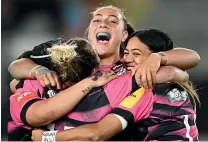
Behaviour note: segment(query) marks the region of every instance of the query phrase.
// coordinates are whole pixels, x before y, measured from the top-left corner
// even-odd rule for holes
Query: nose
[[[124,61],[127,63],[132,63],[133,62],[133,58],[132,55],[128,54],[124,56]]]
[[[99,27],[102,28],[108,28],[107,23],[107,22],[108,21],[104,20],[100,23]]]

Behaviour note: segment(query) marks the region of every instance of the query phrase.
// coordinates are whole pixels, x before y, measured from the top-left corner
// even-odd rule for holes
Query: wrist
[[[86,91],[82,93],[87,94],[91,89],[96,87],[96,85],[94,81],[93,81],[91,77],[87,77],[87,78],[83,80],[83,84],[85,85],[83,85],[85,89],[83,90],[87,90]]]
[[[43,131],[42,138],[42,142],[56,142],[56,135],[57,131],[45,131],[44,133]]]
[[[165,52],[158,52],[155,54],[158,54],[161,58],[161,65],[167,65],[168,59],[167,54],[166,56]]]
[[[32,79],[36,78],[36,77],[35,73],[36,75],[36,70],[41,67],[41,65],[37,65],[35,66],[31,69],[29,73],[29,77],[34,78]]]
[[[160,54],[156,53],[152,53],[151,56],[153,56],[154,60],[156,57],[159,61],[160,65],[162,65],[162,56],[161,58]]]
[[[38,71],[39,72],[42,70],[47,70],[49,69],[45,67],[40,65],[37,65],[31,69],[29,75],[30,73],[30,77],[34,79],[35,78],[37,78]]]

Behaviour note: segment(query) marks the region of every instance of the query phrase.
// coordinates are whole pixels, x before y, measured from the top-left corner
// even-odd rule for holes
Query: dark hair
[[[156,52],[167,51],[173,49],[173,42],[169,36],[165,33],[159,30],[155,29],[147,29],[143,30],[140,30],[135,32],[129,36],[125,42],[125,45],[127,45],[128,41],[133,37],[137,37],[140,41],[149,47],[149,48],[152,52]],[[196,91],[195,91],[191,82],[189,81],[181,83],[176,83],[178,84],[188,92],[193,100],[194,109],[196,109],[196,105],[197,101],[200,105],[200,100],[198,95]]]
[[[19,58],[29,58],[38,64],[46,67],[51,70],[56,71],[60,76],[65,75],[64,77],[60,77],[60,78],[62,82],[69,81],[72,83],[75,83],[87,77],[92,73],[93,69],[99,65],[99,62],[98,62],[96,53],[93,50],[90,43],[86,40],[81,38],[75,38],[68,40],[62,39],[64,38],[58,38],[60,39],[51,40],[34,47],[34,48],[35,49],[24,52]],[[66,45],[72,45],[77,47],[73,50],[76,52],[76,56],[73,57],[69,59],[69,57],[63,58],[63,50],[61,51],[59,48],[55,50],[56,54],[53,55],[61,54],[57,57],[55,62],[52,57],[47,55],[51,52],[52,54],[53,50],[53,46],[63,46],[67,47],[71,47]],[[51,51],[48,51],[48,49],[51,49]],[[66,51],[64,54],[67,54]]]
[[[51,40],[40,44],[36,46],[31,50],[26,51],[21,55],[18,57],[18,59],[23,58],[28,58],[32,60],[34,62],[39,65],[41,65],[48,68],[50,70],[56,71],[55,66],[54,68],[54,63],[52,62],[50,57],[46,57],[40,58],[40,56],[48,55],[49,54],[47,50],[48,48],[52,48],[53,45],[59,45],[65,42],[66,42],[66,40],[62,38],[58,38],[58,39]],[[36,58],[32,58],[32,56],[38,57]]]
[[[169,36],[169,35],[159,30],[155,29],[143,29],[145,30],[140,30],[135,32],[129,36],[125,42],[125,45],[127,45],[128,41],[133,37],[137,37],[140,41],[149,47],[149,48],[152,52],[156,52],[165,51],[173,49],[173,42]]]
[[[134,29],[132,25],[131,24],[127,24],[127,29],[126,29],[128,33],[128,35],[130,35],[134,33]],[[124,54],[125,46],[125,42],[122,42],[120,46],[120,57],[122,58]]]

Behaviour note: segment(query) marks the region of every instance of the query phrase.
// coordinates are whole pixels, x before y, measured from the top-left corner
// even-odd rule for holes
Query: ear
[[[123,42],[127,39],[128,35],[128,33],[125,29],[125,31],[123,31],[122,42]]]

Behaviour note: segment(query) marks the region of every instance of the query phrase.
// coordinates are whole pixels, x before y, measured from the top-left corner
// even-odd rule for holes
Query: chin
[[[100,56],[104,55],[108,53],[108,48],[106,47],[98,47],[97,49],[96,47],[96,51],[99,56]],[[107,48],[105,49],[102,48]]]

